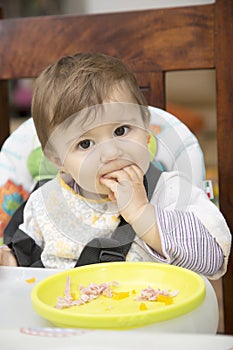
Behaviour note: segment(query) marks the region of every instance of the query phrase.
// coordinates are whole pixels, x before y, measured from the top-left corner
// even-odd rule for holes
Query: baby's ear
[[[149,131],[150,124],[151,120],[151,116],[149,111],[148,109],[144,111],[143,118],[145,128]]]

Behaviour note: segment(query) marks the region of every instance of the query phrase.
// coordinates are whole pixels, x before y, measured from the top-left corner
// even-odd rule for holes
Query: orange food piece
[[[173,303],[173,299],[171,297],[163,295],[159,294],[161,295],[158,295],[157,300],[158,302],[162,302],[166,304],[167,305],[169,305]]]
[[[112,299],[117,300],[119,300],[129,297],[129,294],[131,293],[127,292],[114,292],[112,298]]]
[[[144,311],[148,309],[145,303],[141,302],[143,303],[140,303],[139,308],[141,311]]]
[[[34,283],[36,281],[35,277],[33,277],[31,278],[26,280],[27,283]]]
[[[77,294],[74,292],[72,292],[70,293],[73,300],[76,300],[77,298]]]

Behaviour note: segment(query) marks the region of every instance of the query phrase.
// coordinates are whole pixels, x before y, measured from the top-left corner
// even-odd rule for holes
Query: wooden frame
[[[233,4],[232,0],[217,0],[214,4],[195,6],[96,15],[68,16],[50,16],[15,19],[0,19],[0,145],[9,136],[9,105],[7,80],[26,77],[34,77],[45,67],[63,55],[83,51],[96,51],[105,53],[118,57],[128,64],[137,76],[139,84],[145,91],[149,104],[165,108],[165,73],[169,71],[197,69],[216,69],[218,164],[220,196],[220,207],[232,232],[233,230],[233,178],[232,174],[233,154],[233,137],[231,136],[233,128],[232,105],[233,69],[232,61],[233,53],[232,43]],[[233,259],[231,255],[227,274],[223,278],[225,333],[233,335]]]

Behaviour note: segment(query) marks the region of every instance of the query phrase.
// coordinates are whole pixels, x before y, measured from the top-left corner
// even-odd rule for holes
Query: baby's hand
[[[0,266],[17,266],[17,261],[15,257],[11,251],[7,246],[4,246],[0,247]]]
[[[148,203],[148,199],[143,182],[143,173],[141,169],[135,165],[131,165],[122,169],[108,174],[102,177],[100,181],[104,185],[110,189],[109,197],[111,201],[116,200],[118,207],[119,211],[122,216],[128,223],[132,224],[136,217],[142,213]]]

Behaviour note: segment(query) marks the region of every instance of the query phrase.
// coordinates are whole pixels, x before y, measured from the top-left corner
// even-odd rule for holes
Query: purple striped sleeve
[[[217,272],[221,267],[224,259],[222,251],[214,237],[212,237],[208,231],[196,216],[192,212],[172,211],[165,210],[157,207],[157,222],[160,234],[162,246],[163,248],[165,259],[153,252],[157,260],[184,267],[199,273],[211,276]]]

